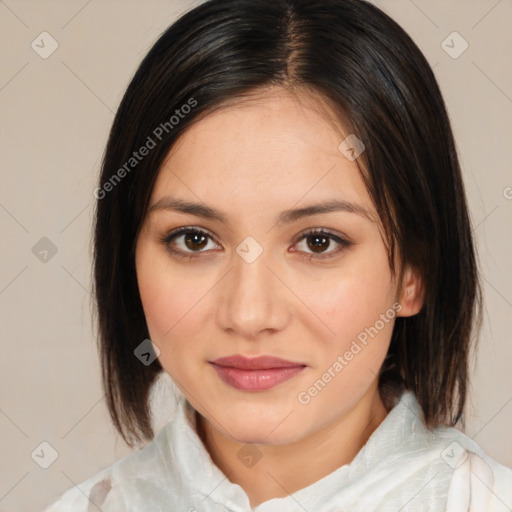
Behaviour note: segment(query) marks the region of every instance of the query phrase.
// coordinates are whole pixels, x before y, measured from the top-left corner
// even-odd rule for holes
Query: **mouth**
[[[254,358],[249,358],[239,355],[235,355],[214,360],[209,362],[216,371],[221,380],[232,387],[239,390],[246,391],[262,391],[270,389],[292,378],[302,372],[308,366],[305,364],[286,360],[271,356],[262,356]]]

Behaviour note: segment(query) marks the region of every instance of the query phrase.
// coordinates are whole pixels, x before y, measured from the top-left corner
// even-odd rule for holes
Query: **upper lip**
[[[209,362],[220,366],[236,368],[246,370],[256,370],[278,368],[296,367],[301,366],[307,366],[304,364],[282,359],[277,357],[269,356],[262,356],[250,358],[240,355],[232,355],[234,356],[222,357]]]

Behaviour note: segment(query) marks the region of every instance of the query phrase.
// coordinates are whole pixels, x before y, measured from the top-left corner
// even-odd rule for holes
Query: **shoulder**
[[[166,442],[171,422],[163,427],[156,437],[142,448],[128,455],[79,484],[72,487],[62,494],[59,499],[46,508],[43,512],[88,512],[92,510],[128,510],[124,500],[130,497],[131,491],[137,492],[142,482],[146,487],[151,486],[151,482],[157,481],[167,474],[169,469],[168,461],[161,455],[167,451],[162,449],[162,444]]]
[[[417,499],[411,502],[411,510],[437,510],[445,512],[512,512],[512,470],[493,459],[470,437],[456,428],[441,425],[432,429],[426,427],[421,409],[414,395],[410,392],[406,392],[384,421],[380,432],[375,437],[374,448],[370,446],[374,460],[380,462],[379,467],[384,478],[388,479],[395,493],[408,500],[408,487]]]
[[[512,510],[512,469],[501,464],[486,454],[480,446],[472,439],[463,433],[453,428],[445,428],[437,430],[441,441],[441,459],[452,469],[447,496],[447,511],[468,511],[479,510],[491,512],[503,512]]]
[[[160,510],[162,505],[181,507],[182,489],[186,476],[195,474],[199,458],[205,463],[200,441],[193,431],[193,410],[186,400],[180,400],[174,414],[167,423],[162,426],[156,436],[142,448],[126,456],[87,480],[69,489],[56,501],[42,512],[85,512],[101,510],[106,512],[154,510]]]
[[[112,483],[110,475],[112,466],[100,472],[84,482],[69,489],[56,501],[42,511],[45,512],[87,512],[92,509],[90,504],[100,507],[105,501],[112,488]]]

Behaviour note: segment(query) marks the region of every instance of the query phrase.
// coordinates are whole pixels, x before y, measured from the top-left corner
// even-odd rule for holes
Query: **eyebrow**
[[[374,222],[374,216],[367,210],[363,207],[355,203],[345,200],[333,199],[324,202],[310,205],[300,208],[286,210],[281,213],[276,220],[276,225],[280,225],[289,224],[304,217],[341,211],[356,214]],[[202,203],[198,203],[187,201],[181,199],[165,196],[149,207],[148,213],[153,213],[159,211],[172,211],[180,213],[188,214],[207,219],[218,221],[230,225],[226,214],[214,208]]]

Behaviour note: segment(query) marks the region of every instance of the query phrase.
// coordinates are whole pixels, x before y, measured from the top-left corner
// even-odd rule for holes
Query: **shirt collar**
[[[293,502],[301,503],[307,510],[314,510],[315,502],[321,494],[327,502],[331,493],[333,498],[346,488],[352,487],[367,486],[368,482],[365,478],[377,462],[398,457],[401,451],[414,449],[425,444],[425,436],[429,435],[422,419],[422,411],[413,393],[405,390],[400,399],[373,433],[351,463],[343,465],[325,477],[287,497],[271,499],[254,508],[254,512],[271,512],[286,507]],[[232,510],[250,510],[249,499],[242,487],[229,481],[222,471],[215,465],[198,434],[195,410],[183,395],[178,402],[174,417],[162,430],[158,436],[159,442],[163,442],[167,445],[161,449],[169,455],[168,467],[174,467],[186,494],[207,497]]]

